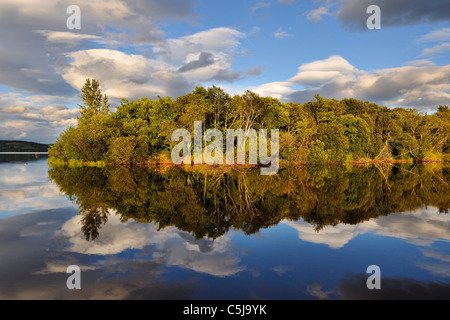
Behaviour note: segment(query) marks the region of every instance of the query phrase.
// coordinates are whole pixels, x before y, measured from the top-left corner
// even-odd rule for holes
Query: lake
[[[280,169],[277,175],[261,177],[259,169],[246,169],[194,167],[167,167],[149,170],[115,167],[49,167],[46,155],[28,155],[0,155],[0,299],[7,299],[299,299],[450,299],[450,168],[440,165],[386,164],[361,166],[297,167]],[[66,284],[68,277],[67,268],[72,265],[80,266],[81,290],[69,290]],[[368,289],[368,266],[378,266],[381,289]]]

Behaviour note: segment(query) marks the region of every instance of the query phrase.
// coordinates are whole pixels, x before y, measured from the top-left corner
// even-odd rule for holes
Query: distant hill
[[[0,140],[0,152],[48,152],[49,145],[32,142],[22,141]]]

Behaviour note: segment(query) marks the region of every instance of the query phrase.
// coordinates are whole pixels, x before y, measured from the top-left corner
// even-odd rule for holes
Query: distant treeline
[[[232,96],[215,86],[207,88],[198,87],[192,92],[174,99],[170,97],[159,97],[155,100],[144,98],[134,101],[124,99],[113,113],[107,96],[102,93],[98,81],[87,79],[81,94],[82,103],[77,125],[65,130],[50,150],[50,156],[64,161],[83,161],[119,164],[131,164],[169,161],[171,148],[177,143],[171,141],[172,132],[178,128],[184,128],[193,133],[194,121],[202,121],[205,130],[212,128],[220,129],[225,136],[226,129],[279,129],[280,138],[279,153],[281,162],[317,164],[376,160],[385,161],[404,160],[420,162],[427,161],[450,161],[450,111],[448,106],[440,106],[434,114],[421,113],[415,109],[389,108],[372,103],[351,98],[339,100],[326,98],[316,95],[313,100],[302,104],[294,102],[284,103],[275,98],[263,97],[250,91]]]
[[[0,140],[0,152],[47,152],[49,148],[49,145],[45,144],[36,143],[34,142],[18,141]]]

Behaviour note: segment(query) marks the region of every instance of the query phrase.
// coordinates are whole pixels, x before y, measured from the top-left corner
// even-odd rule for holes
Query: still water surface
[[[450,299],[450,186],[450,170],[441,166],[393,165],[354,167],[304,168],[282,170],[275,176],[260,176],[259,170],[238,170],[171,167],[156,171],[120,168],[77,168],[49,167],[45,156],[22,156],[0,155],[0,299],[352,299],[431,298]],[[68,265],[78,265],[81,269],[81,290],[69,290],[66,286]],[[366,285],[367,269],[372,264],[381,268],[381,290],[369,290]]]

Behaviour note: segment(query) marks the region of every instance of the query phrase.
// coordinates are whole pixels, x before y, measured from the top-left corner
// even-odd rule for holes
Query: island
[[[76,124],[63,132],[49,151],[49,162],[56,163],[100,165],[108,164],[125,166],[172,163],[171,152],[178,142],[171,139],[175,130],[182,129],[193,132],[195,122],[202,122],[203,132],[209,129],[219,130],[225,136],[227,129],[241,129],[245,132],[251,129],[279,130],[279,154],[280,164],[300,164],[317,165],[383,162],[446,162],[450,160],[450,111],[448,106],[437,106],[436,111],[430,114],[410,108],[390,108],[367,101],[362,101],[354,98],[332,99],[315,95],[313,100],[304,103],[284,102],[272,97],[262,97],[249,90],[241,94],[229,95],[220,88],[213,86],[208,88],[198,87],[192,92],[174,99],[170,97],[144,98],[134,101],[122,99],[121,104],[112,110],[107,96],[103,94],[98,81],[87,79],[81,91],[81,111]],[[208,147],[207,141],[202,141],[204,149]]]

